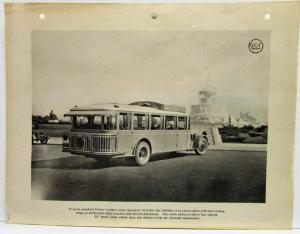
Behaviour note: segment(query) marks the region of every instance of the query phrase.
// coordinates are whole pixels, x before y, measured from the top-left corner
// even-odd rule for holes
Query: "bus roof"
[[[121,112],[140,113],[146,113],[164,115],[172,115],[189,116],[188,114],[180,112],[171,111],[156,109],[158,108],[149,107],[134,105],[129,105],[112,103],[109,103],[105,104],[98,104],[83,106],[71,108],[69,112],[65,114],[65,116],[82,115],[101,115],[105,113],[109,114],[113,114],[117,112]]]

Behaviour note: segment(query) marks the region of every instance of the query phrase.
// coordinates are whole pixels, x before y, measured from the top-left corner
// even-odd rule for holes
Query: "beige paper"
[[[122,227],[244,229],[281,229],[292,228],[292,172],[294,148],[296,92],[296,78],[299,8],[299,2],[282,3],[200,4],[5,4],[6,24],[7,118],[7,206],[10,223]],[[78,167],[64,167],[59,160],[57,166],[35,166],[40,162],[33,162],[34,152],[40,145],[32,145],[30,141],[32,133],[30,116],[50,111],[52,103],[61,116],[78,103],[83,105],[104,102],[128,103],[146,98],[166,103],[189,106],[197,103],[201,82],[210,85],[210,80],[214,81],[223,107],[227,102],[231,117],[250,108],[260,119],[268,123],[268,144],[264,153],[249,149],[249,168],[244,158],[232,156],[236,152],[212,144],[208,154],[200,158],[202,167],[195,178],[187,167],[193,165],[193,160],[199,160],[195,155],[152,162],[145,166],[131,169],[122,163],[112,168],[84,168],[81,163]],[[143,178],[144,170],[150,167],[155,171],[155,167],[165,170],[161,178],[162,184],[173,164],[181,160],[177,165],[188,165],[180,168],[195,180],[218,176],[216,171],[211,170],[208,175],[202,172],[219,164],[228,159],[226,166],[241,167],[237,162],[242,162],[250,180],[255,177],[261,162],[266,161],[260,173],[265,174],[265,181],[258,181],[265,196],[262,200],[241,199],[230,200],[241,193],[235,182],[245,173],[230,174],[230,170],[225,168],[216,185],[219,194],[228,173],[232,176],[230,184],[223,189],[224,197],[200,199],[194,193],[196,188],[189,187],[190,181],[179,181],[178,186],[186,186],[186,198],[182,200],[174,198],[178,190],[156,190],[157,181],[151,185],[158,197],[156,202],[152,193],[143,195],[144,200],[133,201],[120,198],[109,199],[69,198],[70,194],[65,190],[65,197],[56,198],[53,194],[55,188],[71,187],[63,182],[65,178],[71,179],[74,172],[76,176],[72,191],[75,195],[87,186],[76,182],[81,174],[105,173],[112,169],[101,182],[106,181],[117,183],[133,173],[147,184],[153,178],[150,171],[147,178]],[[54,184],[50,175],[61,175],[61,184],[57,178]],[[254,39],[259,39],[260,45],[248,44]],[[92,191],[109,191],[93,187],[88,187]],[[175,170],[171,173],[174,177],[183,172]],[[247,192],[247,180],[242,180],[243,187]],[[162,200],[162,193],[170,195]],[[140,190],[134,184],[129,188]],[[114,172],[120,173],[119,178],[114,176]],[[99,86],[100,96],[94,86]]]

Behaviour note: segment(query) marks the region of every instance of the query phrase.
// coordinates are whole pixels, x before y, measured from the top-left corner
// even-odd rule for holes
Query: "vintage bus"
[[[131,156],[135,158],[137,165],[144,165],[149,161],[151,154],[163,152],[169,152],[193,150],[198,154],[205,154],[208,147],[208,141],[206,133],[192,133],[190,126],[190,116],[185,113],[177,111],[164,110],[162,106],[152,105],[143,105],[143,103],[138,102],[129,105],[113,104],[102,104],[85,106],[72,108],[65,116],[71,117],[72,126],[69,131],[63,135],[63,151],[87,156],[95,159],[100,162],[115,157]]]

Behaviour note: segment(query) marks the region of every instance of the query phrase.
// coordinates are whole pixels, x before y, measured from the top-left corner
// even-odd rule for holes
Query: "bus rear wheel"
[[[195,148],[195,150],[196,154],[201,155],[205,154],[207,151],[208,147],[208,143],[207,139],[206,139],[202,137],[200,137],[199,142],[199,144],[197,148]]]
[[[151,153],[150,147],[148,143],[144,141],[141,141],[137,146],[135,152],[135,160],[137,164],[137,165],[141,166],[145,165],[149,161]]]

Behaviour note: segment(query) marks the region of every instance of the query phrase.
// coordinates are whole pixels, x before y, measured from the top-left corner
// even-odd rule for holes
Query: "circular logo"
[[[250,41],[248,45],[248,47],[250,51],[251,52],[255,54],[257,54],[261,52],[263,50],[264,46],[262,41],[258,39],[254,39]]]

